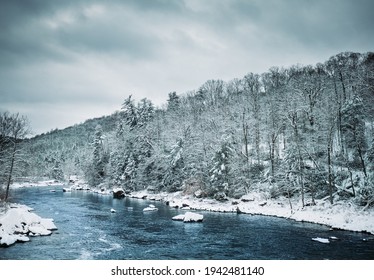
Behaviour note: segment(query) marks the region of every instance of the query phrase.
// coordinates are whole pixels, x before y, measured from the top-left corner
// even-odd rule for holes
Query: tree
[[[122,108],[121,115],[126,125],[127,125],[132,129],[138,125],[138,114],[136,106],[134,100],[132,99],[132,95],[129,96],[129,97],[125,99],[124,103],[122,104]]]
[[[223,140],[221,144],[219,149],[215,153],[214,157],[212,160],[213,165],[210,171],[211,175],[211,179],[212,185],[220,191],[227,191],[229,184],[229,177],[230,171],[229,160],[232,154],[232,148],[230,144],[227,140]]]
[[[104,178],[105,174],[105,166],[107,162],[107,159],[104,150],[103,139],[103,133],[102,128],[99,124],[95,129],[94,141],[93,141],[92,145],[93,145],[92,172],[93,172],[92,177],[92,183],[95,187],[96,186],[100,184]]]
[[[29,124],[28,119],[24,116],[20,115],[19,113],[13,114],[7,113],[9,112],[0,113],[0,164],[2,164],[2,169],[4,170],[4,174],[6,187],[6,191],[4,200],[7,201],[9,194],[9,190],[12,179],[13,174],[15,170],[17,160],[20,156],[20,143],[22,139],[26,137],[29,132]]]
[[[169,97],[167,101],[168,102],[167,107],[168,110],[173,111],[177,111],[179,109],[180,105],[180,97],[175,93],[177,92],[172,92],[168,94],[168,98]]]
[[[364,107],[362,99],[358,94],[355,94],[352,99],[347,101],[344,105],[342,111],[342,120],[343,134],[346,147],[351,151],[351,155],[347,158],[350,158],[353,162],[357,156],[360,162],[362,170],[366,178],[367,175],[366,168],[364,158],[364,153],[366,150],[365,127],[365,123],[364,119],[363,110]]]
[[[254,143],[257,162],[259,165],[260,161],[260,144],[261,140],[260,129],[260,118],[261,118],[260,114],[261,110],[260,106],[261,88],[260,77],[258,74],[248,73],[244,78],[244,86],[245,94],[247,95],[248,101],[250,105],[251,117],[253,129],[253,141]]]

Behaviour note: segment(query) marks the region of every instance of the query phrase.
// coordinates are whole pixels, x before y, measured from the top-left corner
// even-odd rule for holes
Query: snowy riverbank
[[[267,199],[260,193],[256,193],[244,196],[240,199],[229,199],[224,202],[220,202],[213,199],[201,198],[197,198],[190,195],[183,195],[182,192],[170,193],[150,194],[144,191],[140,192],[132,193],[129,197],[153,200],[163,201],[171,207],[176,207],[184,209],[199,210],[221,212],[236,212],[248,214],[253,214],[266,215],[292,219],[298,221],[316,223],[329,226],[334,229],[339,229],[365,232],[374,234],[374,208],[369,208],[362,212],[363,207],[359,207],[348,201],[338,201],[331,205],[328,201],[320,200],[316,200],[316,205],[302,208],[297,198],[292,200],[292,212],[287,198]]]
[[[222,202],[208,198],[198,198],[193,195],[186,195],[182,192],[168,193],[150,193],[145,190],[138,192],[134,192],[125,196],[134,198],[161,201],[172,207],[188,210],[213,211],[216,212],[233,212],[249,214],[267,215],[291,219],[302,222],[308,222],[326,225],[334,229],[339,229],[370,233],[374,235],[374,208],[368,208],[363,212],[364,207],[360,207],[352,202],[345,200],[337,201],[332,205],[326,200],[316,200],[316,205],[312,206],[301,207],[300,202],[300,198],[296,197],[292,198],[291,201],[284,197],[273,199],[268,198],[266,194],[261,192],[255,192],[244,196],[239,199],[228,199]],[[30,224],[38,223],[45,227],[45,221],[53,222],[49,219],[36,218],[27,206],[17,206],[17,208],[10,208],[5,216],[0,212],[0,231],[1,242],[5,244],[5,240],[24,241],[28,238],[27,234],[18,232],[20,228],[24,231],[30,228]],[[70,187],[71,191],[88,191],[97,193],[99,195],[107,195],[111,194],[111,190],[99,191],[93,189],[89,190],[85,190],[76,186],[87,185],[83,180],[78,180]],[[24,187],[61,185],[62,184],[54,181],[39,182],[16,184],[12,185],[12,188]],[[44,228],[49,231],[56,228],[53,226]],[[3,222],[7,215],[7,222]],[[29,235],[36,234],[30,231]],[[293,206],[291,212],[290,202]],[[12,209],[17,209],[14,214]],[[25,225],[21,222],[28,221]],[[12,223],[8,222],[14,219]]]
[[[56,230],[57,229],[52,219],[41,218],[41,217],[32,212],[33,209],[24,205],[16,204],[6,204],[1,207],[0,218],[0,246],[9,246],[17,242],[25,242],[30,241],[30,237],[35,236],[39,236],[48,235],[52,234],[52,230]]]

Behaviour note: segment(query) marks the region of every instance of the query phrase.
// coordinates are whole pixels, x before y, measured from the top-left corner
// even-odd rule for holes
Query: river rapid
[[[329,227],[310,223],[304,223],[280,218],[257,215],[195,211],[204,215],[203,223],[186,223],[171,220],[173,216],[185,213],[184,210],[171,208],[161,202],[152,202],[159,210],[154,212],[142,212],[149,205],[150,201],[130,198],[118,199],[85,191],[62,192],[62,185],[52,187],[39,187],[23,188],[12,190],[12,202],[24,204],[34,208],[35,213],[45,218],[53,218],[58,229],[51,236],[41,237],[32,237],[30,242],[16,244],[7,248],[0,248],[0,259],[53,260],[95,259],[104,260],[126,259],[155,260],[178,259],[182,260],[191,259],[275,259],[279,260],[308,259],[374,259],[374,238],[369,234],[337,230],[331,231]],[[318,237],[330,239],[330,243],[326,244],[311,240]],[[117,211],[111,214],[111,208]]]

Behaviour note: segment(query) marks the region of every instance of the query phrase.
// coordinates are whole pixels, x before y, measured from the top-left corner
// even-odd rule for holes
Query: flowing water
[[[303,223],[285,219],[265,216],[195,211],[204,215],[204,223],[185,223],[171,220],[173,216],[183,213],[185,211],[171,208],[160,202],[152,202],[159,210],[155,212],[142,212],[149,205],[149,201],[129,198],[119,199],[82,191],[78,192],[64,193],[62,187],[35,187],[12,190],[12,201],[27,205],[35,209],[35,213],[45,218],[53,218],[58,229],[51,236],[31,238],[30,242],[16,244],[7,248],[0,248],[0,259],[36,259],[40,260],[49,259],[57,260],[70,259],[153,259],[261,259],[374,259],[374,240],[372,235],[347,231],[330,231],[329,227],[308,223]],[[328,238],[334,235],[338,240],[331,240],[328,245],[311,240],[316,237]],[[116,213],[111,213],[110,208],[116,209]]]

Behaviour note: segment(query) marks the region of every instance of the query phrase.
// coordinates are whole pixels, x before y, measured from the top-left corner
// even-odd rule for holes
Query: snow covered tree
[[[104,148],[103,139],[103,133],[102,128],[99,124],[95,129],[95,132],[94,139],[92,144],[93,148],[92,167],[91,184],[95,186],[96,186],[103,182],[103,180],[105,176],[105,166],[108,160],[105,153]]]
[[[364,107],[362,99],[358,94],[355,94],[352,99],[347,100],[342,109],[342,124],[344,140],[345,145],[348,150],[348,157],[349,161],[353,162],[357,159],[360,165],[365,176],[367,176],[366,167],[364,159],[364,154],[366,150],[365,127],[365,121],[364,117],[363,112]]]
[[[248,99],[246,100],[250,103],[251,119],[251,125],[253,128],[253,133],[251,133],[253,139],[251,143],[254,143],[255,151],[257,162],[257,164],[260,164],[260,145],[261,141],[260,126],[260,121],[261,115],[260,117],[261,110],[260,105],[261,93],[261,89],[260,76],[257,74],[250,73],[245,76],[243,80],[245,93]]]
[[[5,112],[0,114],[0,166],[2,170],[2,175],[0,178],[0,184],[3,179],[5,182],[5,188],[6,188],[4,200],[6,201],[8,198],[10,185],[12,181],[13,176],[18,164],[21,157],[20,153],[21,141],[29,132],[29,126],[28,119],[24,116],[17,113],[16,114],[12,114]]]
[[[137,116],[138,122],[137,120],[137,125],[138,127],[142,127],[144,126],[154,118],[155,113],[154,106],[151,101],[145,98],[138,103],[137,109],[136,107]]]
[[[211,176],[211,180],[212,186],[216,188],[219,191],[227,191],[229,186],[229,182],[230,168],[229,159],[232,154],[232,150],[231,146],[229,142],[224,140],[221,144],[220,148],[216,151],[214,156],[212,160],[212,167],[210,171]]]
[[[131,129],[137,126],[138,124],[138,113],[134,100],[133,101],[132,96],[131,94],[128,98],[127,97],[122,105],[122,107],[121,116],[124,121],[124,123],[130,127]]]
[[[172,92],[168,94],[167,107],[168,110],[173,111],[177,111],[179,109],[180,105],[180,97],[175,93],[177,92]]]

